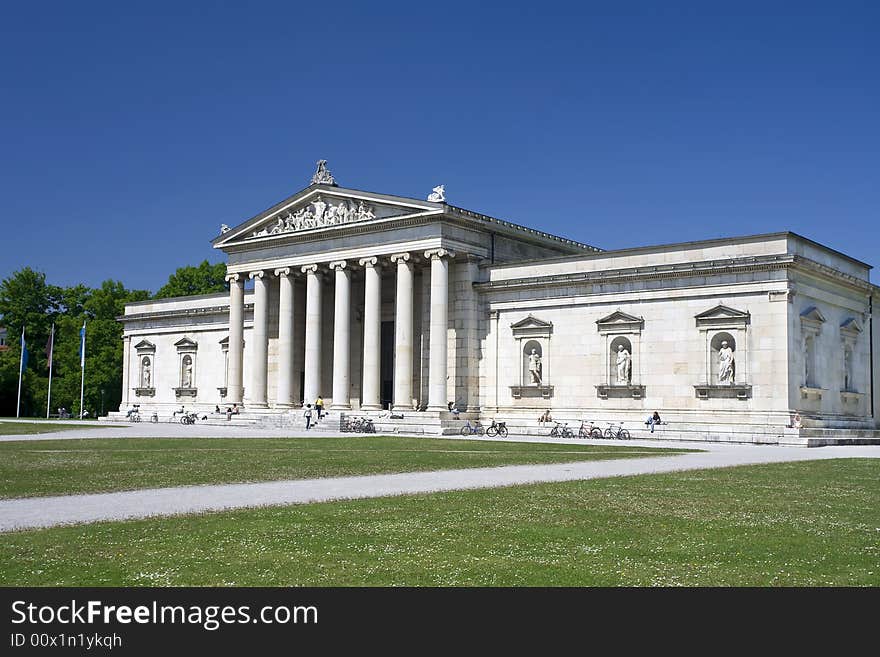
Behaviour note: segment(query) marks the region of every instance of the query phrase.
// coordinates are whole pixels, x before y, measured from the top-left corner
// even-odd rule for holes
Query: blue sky
[[[341,186],[424,198],[436,184],[445,183],[449,203],[610,249],[790,229],[879,267],[880,149],[880,4],[869,2],[488,2],[446,3],[85,2],[5,3],[0,14],[0,240],[0,278],[26,265],[44,271],[53,284],[97,283],[108,278],[155,291],[178,266],[224,260],[209,244],[222,223],[237,224],[308,185],[316,159],[325,158]]]

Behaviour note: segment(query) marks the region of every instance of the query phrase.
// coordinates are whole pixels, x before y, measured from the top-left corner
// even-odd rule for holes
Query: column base
[[[264,402],[255,402],[251,401],[250,403],[249,401],[248,407],[254,409],[264,409],[268,408],[268,404]]]
[[[329,410],[351,410],[351,406],[349,402],[348,404],[332,404],[329,406]]]
[[[298,408],[298,406],[296,406],[292,403],[276,403],[273,408],[283,409],[287,409]]]
[[[383,410],[383,407],[379,404],[364,404],[360,406],[361,410],[379,411]]]
[[[449,412],[448,405],[428,405],[425,410],[429,412]]]

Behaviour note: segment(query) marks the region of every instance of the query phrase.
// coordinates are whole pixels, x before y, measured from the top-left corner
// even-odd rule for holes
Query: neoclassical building
[[[546,409],[557,419],[620,422],[637,429],[655,409],[660,412],[672,436],[802,443],[809,437],[870,437],[878,424],[878,341],[871,318],[880,290],[869,282],[869,265],[790,232],[609,251],[453,206],[440,186],[425,201],[338,187],[322,160],[310,186],[231,229],[224,225],[212,245],[227,254],[229,293],[129,303],[124,316],[123,410],[134,404],[166,414],[181,406],[209,411],[237,404],[248,417],[299,420],[301,405],[322,396],[331,411],[364,413],[430,432],[449,427],[448,402],[474,417],[499,418],[528,430]]]

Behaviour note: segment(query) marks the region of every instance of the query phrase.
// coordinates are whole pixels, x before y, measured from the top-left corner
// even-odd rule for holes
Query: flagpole
[[[47,407],[46,418],[49,419],[51,403],[52,370],[54,350],[54,323],[53,323],[50,336],[50,348],[48,356],[49,358],[49,376],[47,400]]]
[[[18,394],[16,412],[16,418],[20,418],[20,403],[22,379],[23,375],[25,343],[25,329],[23,325],[22,329],[21,344],[20,367],[18,390]]]
[[[80,419],[83,420],[83,407],[84,385],[85,352],[86,343],[85,342],[85,330],[86,324],[84,320],[81,336],[81,386],[80,409]]]

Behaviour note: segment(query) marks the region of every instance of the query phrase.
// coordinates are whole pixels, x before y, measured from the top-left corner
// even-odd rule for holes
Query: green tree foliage
[[[55,347],[53,361],[52,396],[52,412],[62,405],[78,414],[79,407],[81,371],[79,350],[81,326],[86,322],[86,371],[84,395],[84,406],[93,414],[101,412],[102,392],[104,412],[117,408],[120,402],[122,367],[122,326],[116,319],[123,314],[125,303],[149,299],[149,291],[127,290],[120,281],[107,280],[97,290],[81,285],[63,288],[46,285],[45,275],[25,267],[0,283],[0,324],[8,329],[9,350],[0,354],[0,415],[15,415],[20,349],[18,337],[23,323],[26,329],[29,359],[22,385],[22,416],[45,416],[48,381],[48,359],[45,351],[52,323],[55,322]]]
[[[156,298],[163,298],[215,293],[229,290],[228,285],[225,280],[226,272],[226,265],[222,263],[212,265],[205,259],[199,266],[189,266],[178,268],[175,273],[170,276],[167,283],[157,292]]]

